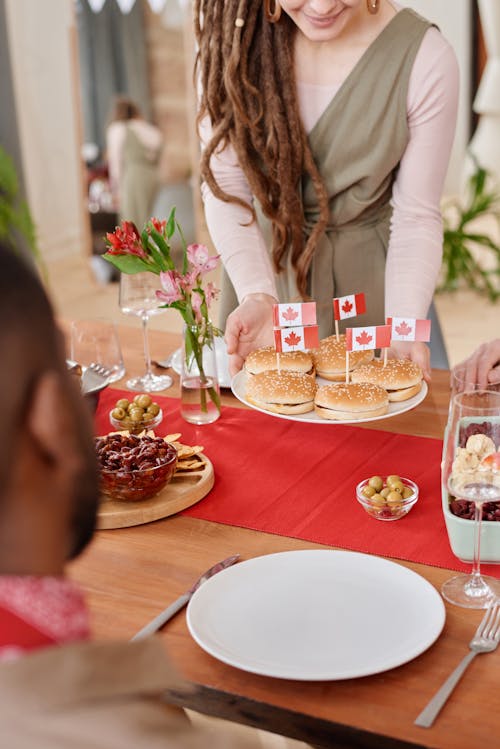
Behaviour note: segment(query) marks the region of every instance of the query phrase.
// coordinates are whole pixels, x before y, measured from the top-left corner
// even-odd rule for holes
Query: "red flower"
[[[167,224],[166,220],[164,220],[160,221],[159,219],[152,217],[150,220],[155,230],[159,233],[163,235]]]
[[[106,233],[106,239],[108,244],[108,248],[107,252],[111,255],[134,255],[148,261],[148,257],[142,246],[139,233],[134,223],[129,221],[123,221],[121,227],[117,227],[113,233]]]

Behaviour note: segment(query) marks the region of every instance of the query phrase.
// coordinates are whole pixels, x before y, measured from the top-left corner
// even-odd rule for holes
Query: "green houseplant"
[[[23,238],[27,247],[31,252],[37,263],[41,266],[41,257],[37,243],[34,224],[27,204],[19,194],[19,182],[14,163],[6,151],[0,145],[0,239],[6,243],[16,252],[19,246],[19,237]]]
[[[456,290],[462,284],[486,296],[494,303],[500,296],[500,246],[487,234],[473,228],[477,219],[489,217],[493,219],[500,225],[500,194],[492,184],[487,171],[476,163],[476,169],[469,179],[464,201],[452,200],[443,207],[443,220],[444,224],[442,277],[437,292]],[[480,247],[482,258],[478,257]]]

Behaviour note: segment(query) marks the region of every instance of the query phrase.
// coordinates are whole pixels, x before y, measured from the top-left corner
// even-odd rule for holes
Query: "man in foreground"
[[[170,747],[201,749],[211,742],[219,748],[237,745],[219,732],[215,736],[193,729],[182,711],[163,702],[162,695],[167,688],[187,689],[169,664],[160,640],[153,638],[135,643],[90,643],[87,611],[80,591],[63,576],[66,562],[80,553],[92,537],[96,519],[98,486],[91,421],[82,399],[66,369],[63,340],[55,325],[50,304],[36,277],[17,256],[0,243],[0,410],[2,414],[0,444],[0,747],[44,749]]]

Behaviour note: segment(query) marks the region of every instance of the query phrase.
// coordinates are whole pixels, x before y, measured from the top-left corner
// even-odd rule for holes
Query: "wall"
[[[148,3],[143,0],[146,42],[149,71],[151,103],[154,121],[164,133],[164,149],[160,168],[161,180],[166,183],[180,181],[189,177],[191,170],[188,112],[189,100],[188,79],[186,67],[187,54],[185,48],[183,29],[167,29],[162,22],[161,16],[153,13]]]
[[[460,94],[457,127],[445,188],[445,194],[458,194],[461,190],[464,172],[466,147],[470,139],[471,85],[470,73],[471,67],[472,32],[471,21],[472,12],[471,7],[471,0],[398,0],[400,5],[408,6],[437,24],[443,34],[452,45],[456,53],[460,70]]]
[[[80,130],[77,96],[74,46],[75,38],[72,0],[44,0],[38,3],[31,0],[4,0],[19,141],[26,194],[37,229],[40,247],[46,261],[52,261],[66,255],[78,252],[84,247],[88,237],[83,211],[83,188],[79,154]]]

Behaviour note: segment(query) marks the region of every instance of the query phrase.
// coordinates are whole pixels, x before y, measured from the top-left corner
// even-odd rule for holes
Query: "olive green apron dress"
[[[122,173],[120,187],[120,206],[119,215],[120,221],[124,220],[133,221],[141,231],[145,222],[151,217],[158,186],[158,164],[160,153],[160,148],[153,152],[144,146],[130,126],[127,126],[122,155]]]
[[[384,287],[385,265],[392,210],[390,203],[393,182],[409,139],[407,119],[407,98],[408,84],[414,61],[424,35],[431,24],[410,9],[402,9],[388,24],[361,57],[309,134],[309,141],[329,194],[330,219],[325,233],[318,243],[309,275],[309,294],[316,302],[321,338],[331,334],[334,328],[332,298],[360,292],[365,292],[367,312],[361,317],[348,320],[347,325],[384,324]],[[302,185],[306,238],[318,217],[319,211],[314,188],[310,179],[304,178]],[[276,277],[279,299],[283,302],[300,300],[291,263]],[[220,324],[223,329],[227,316],[238,303],[228,277],[224,273],[220,310]],[[269,249],[271,245],[270,222],[259,212],[257,216]]]

